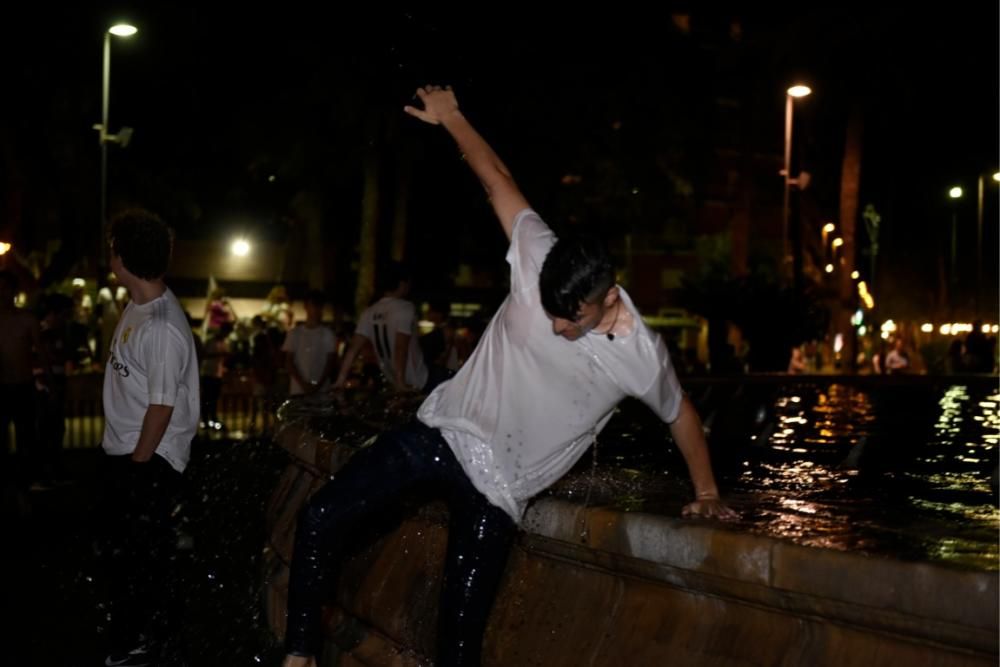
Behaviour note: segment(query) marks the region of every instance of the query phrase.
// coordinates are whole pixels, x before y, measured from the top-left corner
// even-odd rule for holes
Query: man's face
[[[571,341],[575,341],[583,337],[600,323],[605,313],[605,308],[603,302],[593,303],[582,303],[579,308],[575,319],[571,320],[549,315],[553,328],[553,333]]]

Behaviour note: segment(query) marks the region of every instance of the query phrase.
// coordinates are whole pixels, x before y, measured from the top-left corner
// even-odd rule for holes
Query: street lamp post
[[[791,257],[789,237],[790,225],[790,190],[792,185],[798,183],[797,179],[793,179],[791,175],[792,134],[794,106],[794,99],[808,96],[813,91],[806,85],[794,85],[787,89],[786,96],[785,128],[784,141],[784,183],[782,219],[783,261],[787,266],[790,258],[792,262],[793,281],[797,292],[801,291],[801,253],[797,252]]]
[[[978,178],[977,197],[977,215],[976,219],[977,227],[976,263],[977,271],[977,277],[975,299],[976,314],[979,314],[982,286],[982,248],[983,226],[983,217],[985,182],[984,174],[980,174]],[[992,174],[992,179],[996,182],[1000,182],[1000,172]]]
[[[953,293],[957,282],[957,206],[952,206],[951,227],[950,260],[950,278],[949,282]],[[962,199],[963,193],[962,187],[954,186],[949,191],[949,197],[954,200]],[[954,298],[954,293],[951,297]]]
[[[131,137],[132,129],[124,126],[118,134],[110,134],[108,130],[109,126],[109,119],[111,36],[130,37],[138,31],[136,27],[128,24],[115,24],[107,29],[104,34],[103,45],[102,90],[102,120],[100,124],[93,127],[99,132],[99,143],[101,151],[100,184],[100,215],[99,252],[98,257],[101,265],[106,265],[106,244],[104,240],[104,230],[107,223],[107,184],[108,142],[114,142],[126,147]]]
[[[976,289],[974,302],[976,315],[979,316],[980,300],[980,296],[982,285],[982,240],[984,189],[985,184],[983,175],[981,173],[978,178],[977,189],[977,213],[976,222],[977,226],[976,263]]]

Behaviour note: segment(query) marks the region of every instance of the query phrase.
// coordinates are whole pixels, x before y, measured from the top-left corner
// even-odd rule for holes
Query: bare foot
[[[316,663],[315,658],[311,657],[288,655],[284,661],[282,667],[316,667]]]

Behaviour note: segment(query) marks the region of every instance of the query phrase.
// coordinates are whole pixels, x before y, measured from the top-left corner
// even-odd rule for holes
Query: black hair
[[[571,320],[576,320],[581,304],[598,302],[615,283],[615,272],[606,246],[598,236],[587,234],[559,239],[549,252],[544,261],[539,280],[542,305],[549,315]]]
[[[383,267],[379,274],[380,291],[385,292],[394,291],[404,282],[411,282],[411,274],[407,266],[397,262],[390,262]]]

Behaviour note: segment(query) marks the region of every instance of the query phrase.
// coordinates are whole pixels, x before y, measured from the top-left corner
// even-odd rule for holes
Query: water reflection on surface
[[[838,384],[824,386],[806,385],[761,388],[756,394],[741,389],[729,400],[706,401],[698,407],[708,427],[714,463],[724,494],[741,515],[738,528],[807,545],[992,570],[998,569],[1000,513],[991,484],[1000,436],[1000,396],[995,387],[955,385],[942,388],[901,386],[862,388]],[[676,516],[691,494],[683,461],[670,443],[667,429],[654,421],[643,406],[624,404],[599,441],[596,472],[581,465],[550,491],[552,495],[581,501],[589,494],[589,504]],[[741,412],[736,403],[750,405]]]

